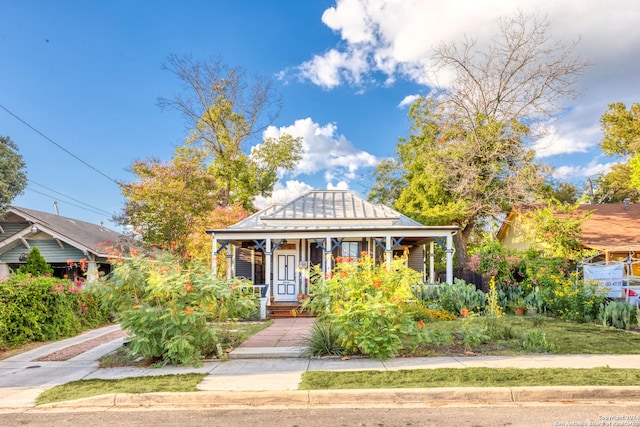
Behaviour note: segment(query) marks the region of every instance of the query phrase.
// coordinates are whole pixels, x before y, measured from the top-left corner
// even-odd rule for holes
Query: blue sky
[[[532,1],[326,0],[111,1],[70,1],[0,0],[0,135],[9,136],[16,143],[27,164],[29,187],[13,204],[53,213],[56,200],[61,214],[118,229],[109,218],[122,209],[124,200],[114,180],[129,181],[134,178],[127,170],[134,160],[152,157],[168,160],[188,132],[178,111],[162,110],[157,106],[158,96],[170,97],[180,91],[178,78],[162,68],[169,55],[191,55],[200,61],[219,55],[228,65],[244,67],[249,74],[272,76],[285,105],[267,135],[289,132],[304,138],[305,155],[296,172],[283,177],[273,196],[279,198],[310,188],[346,188],[364,196],[371,184],[371,169],[379,159],[392,155],[399,137],[408,135],[406,98],[428,93],[429,50],[439,43],[460,40],[465,34],[477,37],[481,46],[495,30],[497,17],[513,15],[519,9],[549,16],[552,37],[568,41],[580,38],[578,54],[593,63],[580,79],[581,97],[566,105],[567,111],[546,126],[550,136],[534,143],[541,159],[557,167],[557,174],[579,184],[608,169],[615,160],[604,156],[596,146],[601,137],[599,119],[610,102],[640,103],[640,4],[635,0],[615,0],[605,8],[599,0]]]

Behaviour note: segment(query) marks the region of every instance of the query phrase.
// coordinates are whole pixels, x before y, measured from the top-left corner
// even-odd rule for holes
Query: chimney
[[[53,201],[54,208],[56,215],[60,215],[58,207],[58,205],[57,201]]]

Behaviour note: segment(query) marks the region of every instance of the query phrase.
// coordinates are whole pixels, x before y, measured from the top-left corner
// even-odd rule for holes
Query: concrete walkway
[[[610,399],[640,400],[640,387],[528,387],[386,390],[337,390],[299,391],[298,386],[304,371],[384,370],[484,367],[545,368],[590,368],[607,366],[611,368],[640,368],[640,355],[567,355],[438,357],[398,358],[382,361],[360,358],[347,360],[302,358],[298,356],[302,348],[300,338],[310,333],[313,318],[276,319],[274,324],[254,336],[233,352],[229,361],[211,361],[198,368],[189,367],[139,368],[129,367],[104,369],[98,368],[97,359],[121,346],[124,339],[120,338],[94,348],[65,362],[43,362],[34,360],[61,349],[117,330],[117,325],[91,331],[76,337],[47,345],[0,361],[0,412],[33,410],[35,398],[46,389],[75,380],[96,378],[111,379],[140,376],[176,374],[197,372],[208,374],[198,387],[202,393],[155,393],[139,395],[112,395],[50,405],[56,407],[84,407],[204,406],[278,404],[303,404],[394,403],[420,403],[456,399],[480,401],[500,401],[589,399],[602,400]]]

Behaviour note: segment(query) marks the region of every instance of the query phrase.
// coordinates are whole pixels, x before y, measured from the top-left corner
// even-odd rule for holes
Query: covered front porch
[[[323,275],[330,272],[338,259],[356,259],[365,253],[373,257],[377,262],[390,264],[393,258],[407,252],[409,266],[422,273],[423,282],[436,282],[435,260],[436,246],[441,246],[445,254],[447,283],[453,283],[453,236],[459,228],[455,226],[424,226],[389,208],[367,202],[346,191],[312,191],[286,204],[272,206],[226,229],[207,231],[212,235],[213,247],[212,265],[214,272],[218,270],[219,256],[226,256],[226,277],[243,277],[249,279],[261,290],[262,302],[261,317],[267,317],[267,305],[282,303],[295,303],[309,293],[309,267],[320,266]]]

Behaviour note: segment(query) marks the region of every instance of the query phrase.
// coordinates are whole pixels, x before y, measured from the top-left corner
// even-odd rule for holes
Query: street
[[[186,409],[170,410],[139,409],[129,410],[113,409],[96,411],[88,408],[83,410],[60,412],[54,409],[44,410],[36,408],[22,413],[1,413],[0,425],[5,426],[114,426],[193,426],[310,427],[345,426],[380,427],[403,426],[530,426],[640,426],[640,411],[637,402],[595,403],[584,402],[580,403],[562,403],[543,403],[494,405],[448,404],[435,407],[419,407],[405,406],[357,408],[323,407],[293,407],[214,409]]]

